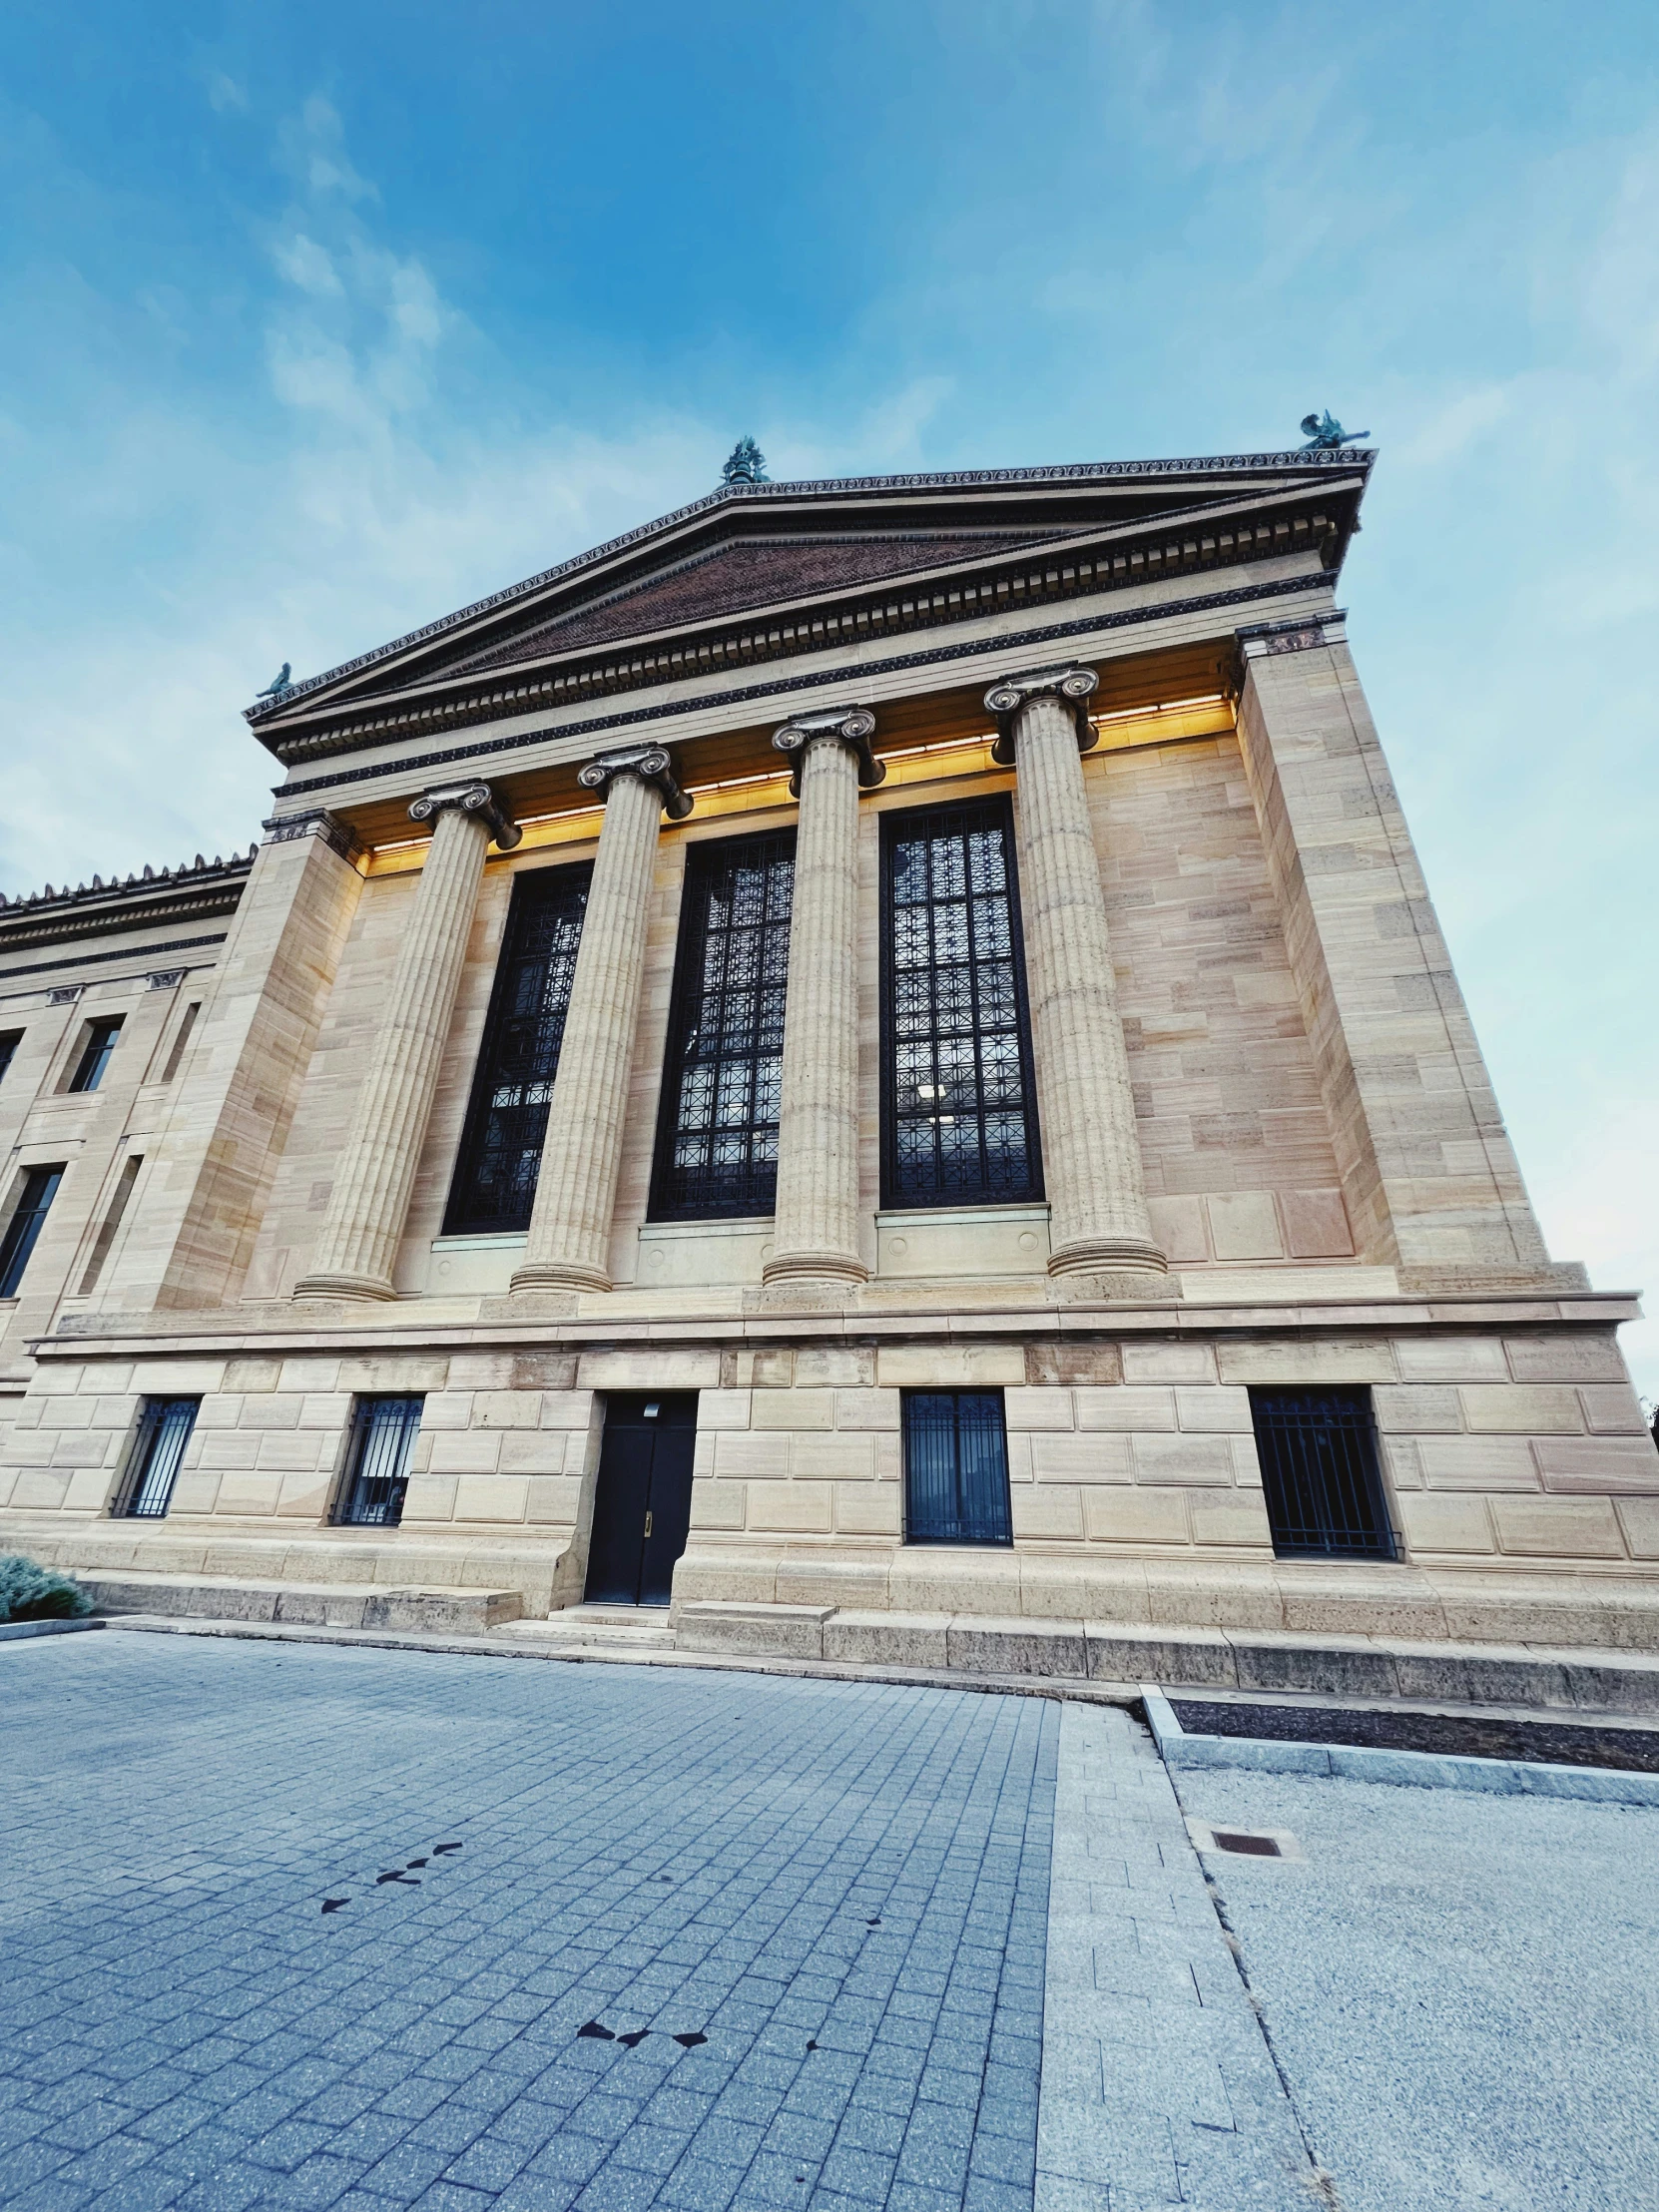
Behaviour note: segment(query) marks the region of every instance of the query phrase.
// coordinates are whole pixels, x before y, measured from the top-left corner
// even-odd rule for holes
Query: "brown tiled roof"
[[[1032,543],[1064,533],[1032,528],[1016,532],[906,533],[902,535],[730,541],[697,558],[597,602],[576,608],[440,672],[460,676],[532,659],[547,653],[596,645],[910,572],[929,570],[983,552]]]

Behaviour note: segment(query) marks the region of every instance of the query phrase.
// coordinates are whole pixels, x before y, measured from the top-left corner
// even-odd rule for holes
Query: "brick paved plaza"
[[[1185,1774],[1177,1797],[1144,1729],[1109,1707],[931,1688],[162,1633],[103,1632],[0,1645],[8,1829],[0,1876],[0,2193],[8,2212],[264,2211],[578,2212],[1145,2212],[1184,2204],[1209,2212],[1533,2212],[1651,2203],[1659,2145],[1651,2080],[1659,2033],[1659,1813],[1631,1806],[1502,1798],[1291,1775]],[[1302,1854],[1284,1862],[1196,1854],[1182,1808],[1197,1820],[1291,1832]]]
[[[870,2206],[1010,2212],[1031,2205],[1057,1708],[1041,1701],[890,1688],[148,1636],[92,1635],[5,1653],[14,1771],[3,1991],[12,2103],[0,2142],[7,2201],[56,2212],[101,2199],[127,2208],[282,2206],[472,2212],[554,2208]]]

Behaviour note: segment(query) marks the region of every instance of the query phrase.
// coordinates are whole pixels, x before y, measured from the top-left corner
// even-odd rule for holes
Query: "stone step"
[[[477,1634],[518,1619],[524,1608],[519,1590],[337,1582],[307,1584],[290,1581],[143,1572],[125,1569],[114,1572],[83,1572],[77,1579],[101,1611],[320,1626]]]
[[[1202,1688],[1297,1692],[1511,1707],[1553,1707],[1634,1715],[1659,1715],[1659,1657],[1633,1651],[1432,1643],[1397,1638],[1284,1631],[1163,1628],[1078,1620],[860,1611],[802,1605],[700,1601],[674,1607],[677,1648],[684,1651],[948,1670],[967,1675],[1036,1676]]]
[[[512,1623],[508,1632],[523,1640],[592,1652],[614,1651],[618,1654],[673,1651],[678,1643],[666,1608],[583,1605],[553,1613],[546,1618]]]

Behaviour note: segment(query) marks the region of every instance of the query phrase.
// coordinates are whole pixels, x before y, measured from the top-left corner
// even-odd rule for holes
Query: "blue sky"
[[[309,674],[711,488],[736,436],[753,431],[777,476],[1277,448],[1314,405],[1372,431],[1382,453],[1344,587],[1357,654],[1548,1237],[1606,1287],[1658,1286],[1654,830],[1659,783],[1652,676],[1659,594],[1659,20],[1650,4],[1221,4],[1221,0],[884,0],[456,6],[11,0],[0,24],[0,644],[6,673],[0,889],[227,849],[256,835],[273,775],[238,712],[284,659]],[[1626,1332],[1646,1389],[1659,1392],[1659,1326]]]

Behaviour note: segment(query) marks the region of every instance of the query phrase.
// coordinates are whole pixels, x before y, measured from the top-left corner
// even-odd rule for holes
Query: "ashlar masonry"
[[[787,1649],[796,1620],[982,1616],[1659,1647],[1659,1468],[1615,1342],[1635,1303],[1546,1254],[1360,686],[1336,593],[1374,456],[1326,451],[728,487],[248,711],[284,778],[255,853],[0,910],[0,1545],[82,1568],[392,1590],[478,1590],[534,1616],[589,1598],[727,1609],[751,1647]]]

